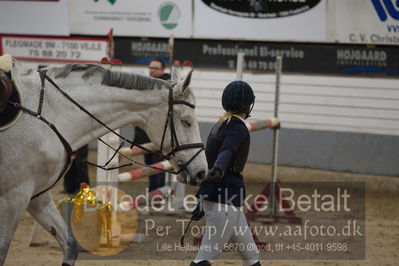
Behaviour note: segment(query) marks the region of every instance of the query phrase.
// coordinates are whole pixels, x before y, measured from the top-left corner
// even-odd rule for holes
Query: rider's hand
[[[281,124],[279,119],[277,117],[273,117],[269,119],[268,118],[268,122],[269,128],[274,129],[280,129]]]
[[[207,175],[205,179],[206,181],[215,182],[216,182],[222,178],[223,174],[224,174],[222,170],[217,167],[214,167],[209,170]]]

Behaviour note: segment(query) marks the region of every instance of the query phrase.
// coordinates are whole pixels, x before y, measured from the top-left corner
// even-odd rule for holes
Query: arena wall
[[[282,128],[280,132],[279,153],[279,163],[283,165],[316,168],[330,170],[389,175],[399,175],[399,80],[383,78],[358,78],[299,75],[282,75],[279,116],[282,122]],[[222,112],[219,101],[224,85],[236,77],[234,72],[197,71],[192,81],[192,87],[196,90],[198,111],[202,138],[204,142],[212,124]],[[244,80],[248,82],[253,86],[256,96],[256,102],[252,117],[258,119],[272,116],[274,96],[275,76],[244,73]],[[250,162],[269,163],[271,159],[271,131],[265,130],[252,134]]]
[[[280,132],[279,163],[283,165],[315,168],[319,169],[399,176],[399,80],[390,78],[339,77],[329,76],[291,75],[283,74],[281,81],[280,109],[279,114],[283,126]],[[230,81],[235,79],[235,72],[229,71],[200,70],[196,68],[191,84],[196,94],[197,104],[197,114],[200,124],[201,135],[204,143],[212,125],[223,111],[220,104],[220,99],[224,86]],[[244,79],[253,86],[256,96],[256,101],[252,119],[260,119],[272,116],[274,99],[275,75],[271,74],[256,74],[244,72]],[[263,130],[252,134],[251,150],[249,161],[259,163],[269,163],[271,159],[271,131]],[[146,68],[136,68],[132,70],[142,74],[146,74]]]

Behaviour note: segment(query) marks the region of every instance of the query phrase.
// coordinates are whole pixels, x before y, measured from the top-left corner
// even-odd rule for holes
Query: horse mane
[[[84,71],[82,78],[87,79],[99,72],[102,77],[102,84],[109,86],[123,88],[127,89],[144,90],[168,88],[171,87],[171,83],[160,79],[150,77],[146,77],[141,75],[131,73],[123,72],[116,72],[106,69],[102,66],[98,64],[68,64],[62,67],[57,67],[54,69],[55,73],[55,78],[65,78],[71,73],[77,71]]]

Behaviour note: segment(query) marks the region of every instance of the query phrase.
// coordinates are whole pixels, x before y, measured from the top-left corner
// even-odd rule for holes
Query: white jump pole
[[[118,177],[119,171],[118,169],[106,170],[97,167],[97,174],[96,176],[97,186],[108,186],[103,188],[109,191],[99,191],[103,197],[99,200],[111,202],[112,208],[112,226],[111,230],[112,234],[112,241],[114,246],[119,246],[119,236],[121,232],[121,226],[117,222],[118,187],[119,179]],[[109,133],[101,137],[103,141],[112,147],[112,149],[100,141],[98,141],[97,154],[97,165],[103,166],[111,159],[110,163],[105,167],[110,168],[117,167],[119,164],[119,154],[114,152],[119,148],[120,140],[118,136],[113,133]],[[112,60],[107,64],[103,64],[103,67],[114,70],[121,71],[121,64],[119,60]],[[120,129],[113,130],[118,134],[120,134]],[[106,240],[103,238],[102,242]]]
[[[177,80],[177,76],[178,66],[175,66],[174,61],[174,36],[173,34],[169,37],[168,44],[169,61],[170,65],[170,74],[172,82]],[[173,181],[173,179],[175,179],[172,174],[168,173],[165,173],[165,183],[171,185]],[[169,170],[171,168],[170,164],[166,161],[162,161],[164,162],[161,162],[162,166],[166,166],[164,168]],[[152,169],[144,169],[144,171],[147,170],[154,170]]]
[[[174,56],[174,35],[171,35],[168,42],[168,46],[169,60],[171,66],[173,64]]]
[[[103,166],[113,156],[115,152],[113,149],[117,149],[119,146],[119,137],[112,133],[109,133],[100,138],[105,142],[113,148],[111,148],[104,144],[100,141],[98,141],[97,156],[97,165]],[[108,34],[108,58],[106,57],[101,60],[101,63],[105,69],[114,70],[121,71],[121,64],[120,60],[114,60],[114,50],[113,29],[111,28]],[[112,185],[116,187],[118,186],[118,169],[107,171],[97,167],[97,185]],[[114,167],[118,166],[119,162],[119,154],[117,153],[114,157],[109,163],[108,167]],[[113,130],[118,134],[120,134],[120,129]],[[117,190],[115,189],[112,194],[117,194]],[[117,202],[111,201],[113,206]],[[112,199],[107,199],[105,200],[109,201]]]
[[[183,208],[184,198],[186,193],[186,189],[185,184],[181,183],[177,181],[177,176],[173,174],[168,174],[170,181],[170,186],[172,187],[172,191],[174,192],[173,196],[171,198],[172,203],[171,205],[176,209],[181,209]],[[192,70],[192,63],[189,61],[185,61],[181,64],[177,66],[172,66],[173,70],[173,74],[172,79],[173,81],[178,82],[184,79],[188,73]]]
[[[176,71],[179,66],[177,65],[175,65],[174,58],[174,36],[172,35],[169,37],[168,44],[169,61],[170,65],[170,72],[171,80],[177,80]]]
[[[161,170],[157,170],[162,169],[167,171],[172,169],[172,167],[168,161],[164,159],[164,161],[153,164],[151,166],[158,168],[158,169],[155,169],[148,167],[144,167],[130,171],[118,174],[118,181],[121,182],[127,182],[132,181],[153,175],[161,172]]]
[[[120,153],[125,156],[129,156],[131,157],[148,153],[146,150],[144,150],[137,146],[133,146],[132,148],[126,147],[120,149]],[[157,151],[155,144],[151,143],[146,143],[141,145],[140,145],[148,150],[153,152]]]
[[[244,61],[245,53],[243,52],[238,52],[237,55],[236,75],[236,80],[243,80],[243,75]]]
[[[276,214],[275,192],[275,188],[277,180],[277,175],[278,155],[278,151],[279,129],[274,128],[273,131],[273,138],[272,157],[271,172],[272,182],[270,187],[269,200],[269,207],[270,209],[269,216],[272,217]],[[274,113],[274,117],[278,117],[279,98],[280,90],[280,82],[282,71],[282,57],[277,55],[276,60],[276,81],[275,92]]]
[[[112,148],[109,147],[100,141],[98,143],[97,164],[103,166],[114,154],[116,155],[112,158],[107,167],[109,168],[113,167],[117,167],[119,164],[119,154],[114,151],[119,148],[120,142],[119,137],[113,133],[109,133],[100,138],[106,143],[109,144]],[[108,171],[97,167],[97,185],[111,185],[117,188],[118,184],[118,169],[110,170]],[[108,67],[110,69],[116,69],[120,71],[121,65],[117,66],[112,66],[112,62],[109,64],[104,64],[104,67]],[[118,134],[120,134],[120,129],[113,130]],[[107,199],[108,202],[112,199]],[[116,203],[115,201],[111,203]]]
[[[177,176],[173,174],[170,173],[166,173],[166,174],[168,181],[169,186],[171,187],[174,192],[173,196],[169,195],[167,196],[169,196],[168,200],[171,200],[171,204],[175,209],[179,209],[183,208],[183,203],[185,195],[185,185],[177,181]],[[172,81],[178,82],[181,78],[182,67],[179,65],[175,65],[174,62],[174,37],[172,34],[169,40],[169,57],[171,69],[170,68],[171,73],[171,77]],[[167,164],[166,167],[168,167]]]

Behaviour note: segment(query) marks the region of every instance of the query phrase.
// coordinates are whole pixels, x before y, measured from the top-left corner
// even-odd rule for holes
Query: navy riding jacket
[[[223,122],[217,122],[212,129],[208,137],[205,151],[209,169],[216,167],[222,170],[224,174],[221,179],[215,182],[206,181],[201,184],[196,197],[205,199],[214,202],[233,205],[237,207],[242,206],[245,198],[245,188],[243,180],[242,172],[246,163],[249,150],[250,140],[250,134],[243,120],[237,117],[233,116]]]

